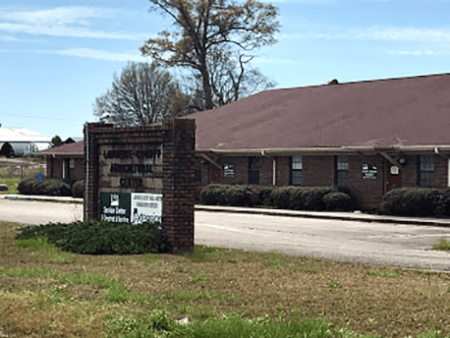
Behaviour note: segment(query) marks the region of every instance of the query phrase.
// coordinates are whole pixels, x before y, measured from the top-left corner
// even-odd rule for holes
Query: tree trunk
[[[202,79],[203,89],[205,101],[205,108],[206,110],[210,110],[214,108],[214,105],[212,99],[212,93],[211,84],[210,84],[208,71],[205,69],[201,72],[202,75]]]

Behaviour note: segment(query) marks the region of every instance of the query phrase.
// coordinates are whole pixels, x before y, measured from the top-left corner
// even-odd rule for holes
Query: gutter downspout
[[[266,158],[272,159],[272,169],[273,173],[272,178],[272,185],[275,186],[276,186],[277,181],[275,180],[277,179],[276,172],[277,167],[276,164],[276,158],[274,157],[268,156],[265,151],[266,150],[261,150],[261,155],[264,157],[268,157]]]

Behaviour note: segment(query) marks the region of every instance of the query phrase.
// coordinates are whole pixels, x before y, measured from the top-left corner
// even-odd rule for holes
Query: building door
[[[393,189],[398,188],[400,188],[402,185],[401,169],[397,166],[392,164],[388,161],[385,161],[385,191],[386,193]]]
[[[215,165],[211,165],[211,183],[220,184],[221,182],[221,168],[216,167]]]

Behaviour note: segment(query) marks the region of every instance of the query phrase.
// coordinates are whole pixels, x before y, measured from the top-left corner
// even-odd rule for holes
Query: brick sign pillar
[[[163,139],[165,145],[163,159],[164,174],[163,179],[163,216],[164,228],[172,244],[172,249],[175,253],[179,253],[189,251],[193,251],[194,235],[193,217],[194,213],[195,189],[195,185],[194,181],[195,175],[194,165],[195,147],[195,120],[185,119],[175,119],[163,121]]]
[[[155,196],[162,196],[162,200],[146,204],[161,205],[161,225],[171,243],[172,254],[177,254],[194,250],[194,208],[195,196],[194,167],[195,145],[195,119],[170,119],[158,124],[141,127],[117,128],[110,124],[85,123],[86,185],[84,207],[84,220],[101,219],[114,221],[133,220],[131,206],[124,206],[132,200],[138,200],[137,205],[143,205]],[[110,196],[117,197],[117,209],[103,206]]]

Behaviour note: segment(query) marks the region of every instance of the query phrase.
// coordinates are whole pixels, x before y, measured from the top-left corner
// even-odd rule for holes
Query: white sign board
[[[140,193],[131,193],[131,223],[135,224],[147,222],[152,223],[157,222],[161,222],[162,210],[162,194]]]

